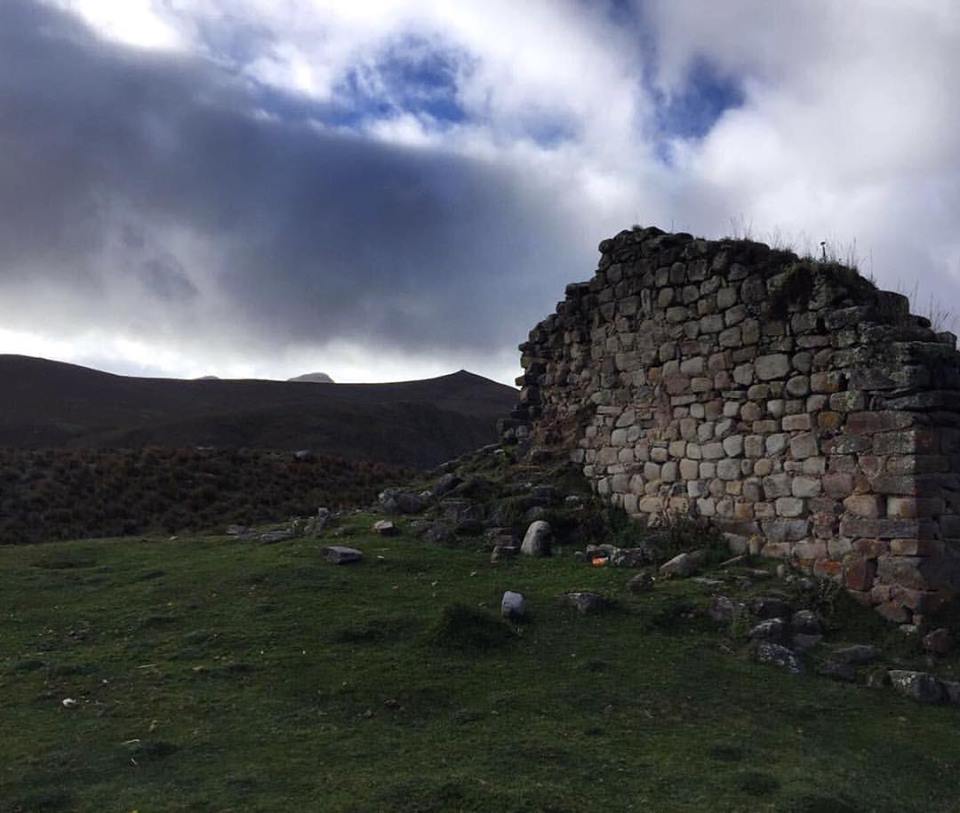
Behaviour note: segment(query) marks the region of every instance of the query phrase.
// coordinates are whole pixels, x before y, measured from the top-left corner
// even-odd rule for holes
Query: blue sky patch
[[[698,59],[692,63],[687,73],[685,85],[680,92],[667,96],[658,92],[654,93],[658,108],[658,127],[662,134],[687,138],[701,138],[709,132],[720,117],[728,110],[742,106],[745,99],[741,86],[732,78],[719,73],[705,59]]]

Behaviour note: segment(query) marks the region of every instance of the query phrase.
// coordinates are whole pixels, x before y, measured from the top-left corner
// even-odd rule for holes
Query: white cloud
[[[960,7],[952,0],[724,0],[637,0],[634,25],[608,13],[607,4],[556,0],[338,0],[126,0],[122,3],[56,0],[81,15],[104,36],[138,46],[175,47],[214,60],[249,79],[314,104],[349,103],[343,81],[352,74],[366,95],[385,102],[385,110],[347,123],[317,123],[318,131],[349,128],[357,136],[421,151],[470,157],[517,178],[543,200],[542,217],[562,217],[570,256],[588,257],[599,239],[637,221],[717,236],[729,231],[732,218],[751,224],[756,236],[794,236],[804,249],[827,238],[841,250],[855,241],[865,267],[889,287],[920,285],[921,306],[934,290],[942,301],[957,301],[960,281]],[[264,371],[272,364],[290,375],[315,367],[342,378],[412,377],[415,371],[444,371],[434,358],[395,355],[385,363],[381,348],[346,345],[334,348],[343,366],[310,362],[316,349],[288,348],[273,357],[239,361],[226,350],[209,351],[221,368],[202,372]],[[682,98],[697,63],[741,89],[744,104],[724,112],[701,139],[657,131],[656,90],[667,100]],[[443,121],[425,110],[406,109],[383,71],[386,55],[417,57],[424,48],[441,53],[450,63],[454,99],[464,118]],[[540,267],[535,253],[519,256],[513,295],[527,294],[548,310],[562,294],[563,280],[587,278],[590,266]],[[493,358],[468,360],[503,380],[513,378],[514,343],[532,325],[519,325]],[[191,281],[202,291],[217,292],[217,276],[197,277],[194,268],[219,269],[224,259],[201,240],[184,252],[205,258],[191,267]],[[200,373],[196,365],[174,359],[190,345],[163,338],[168,368]],[[671,145],[672,162],[661,160],[665,140]],[[543,240],[556,240],[556,232],[544,226]],[[283,113],[261,112],[279,125]]]
[[[152,0],[45,0],[48,4],[74,13],[107,38],[131,46],[150,49],[174,49],[184,47],[186,43],[175,26],[167,18],[162,5]]]

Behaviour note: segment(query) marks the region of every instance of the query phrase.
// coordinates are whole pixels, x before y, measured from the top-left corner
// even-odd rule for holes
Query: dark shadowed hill
[[[427,380],[380,384],[334,384],[248,380],[197,380],[153,379],[118,376],[73,365],[22,356],[0,355],[0,446],[25,449],[50,447],[113,448],[209,446],[236,448],[309,449],[325,454],[422,467],[430,466],[496,440],[495,422],[515,405],[516,390],[465,371]]]

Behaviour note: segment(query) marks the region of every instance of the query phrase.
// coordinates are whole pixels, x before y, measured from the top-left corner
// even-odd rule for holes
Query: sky
[[[822,240],[886,288],[912,294],[915,312],[960,310],[960,8],[953,0],[241,0],[1,0],[0,5],[0,353],[35,354],[129,375],[283,378],[320,370],[343,382],[414,379],[465,369],[508,383],[519,373],[518,343],[562,298],[565,285],[594,274],[598,241],[638,223],[715,238],[738,235],[812,252]]]

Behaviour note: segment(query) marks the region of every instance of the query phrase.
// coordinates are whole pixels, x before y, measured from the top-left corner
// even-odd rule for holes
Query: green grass
[[[659,584],[652,593],[632,597],[623,587],[634,571],[584,567],[569,556],[489,565],[486,552],[425,545],[406,535],[387,540],[357,532],[347,539],[367,554],[361,566],[337,567],[323,562],[320,542],[302,539],[270,546],[216,537],[92,541],[0,548],[0,811],[458,811],[704,810],[709,811],[948,811],[960,795],[960,711],[915,705],[887,691],[837,684],[815,676],[795,677],[748,662],[741,642],[721,634],[702,616],[688,612],[708,600],[706,589],[690,581]],[[582,617],[557,601],[561,592],[591,589],[618,600],[604,615]],[[496,618],[502,590],[515,589],[527,595],[531,619],[512,630]],[[67,696],[80,701],[72,710],[60,705]]]

